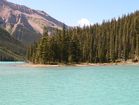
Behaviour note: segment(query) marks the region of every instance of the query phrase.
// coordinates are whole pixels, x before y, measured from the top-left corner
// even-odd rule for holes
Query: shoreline
[[[40,64],[26,63],[19,66],[26,67],[32,67],[36,68],[39,67],[69,67],[67,66],[71,67],[69,66],[77,67],[81,67],[94,66],[114,66],[118,65],[116,66],[121,65],[139,65],[139,62],[133,63],[135,62],[128,61],[124,62],[126,61],[122,62],[116,63],[87,63],[73,64],[58,64],[54,65],[48,64]]]

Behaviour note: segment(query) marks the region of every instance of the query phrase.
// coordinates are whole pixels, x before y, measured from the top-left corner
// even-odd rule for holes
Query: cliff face
[[[58,21],[50,16],[46,13],[42,11],[34,10],[22,5],[18,5],[7,1],[8,0],[0,0],[0,26],[5,29],[13,36],[18,40],[24,43],[24,44],[28,44],[32,43],[37,40],[39,39],[39,38],[43,32],[43,28],[45,27],[56,28],[61,29],[63,25],[63,23],[59,21]]]

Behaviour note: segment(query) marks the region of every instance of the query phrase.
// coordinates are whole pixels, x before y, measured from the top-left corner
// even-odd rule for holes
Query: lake
[[[22,62],[1,62],[0,65],[0,105],[139,105],[139,66],[137,65],[112,66],[107,66],[73,67],[57,67],[37,68],[20,66],[25,63]]]

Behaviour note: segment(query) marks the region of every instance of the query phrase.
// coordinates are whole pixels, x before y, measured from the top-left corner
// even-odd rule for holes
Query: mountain
[[[22,5],[18,5],[7,1],[8,0],[0,0],[0,26],[5,29],[14,37],[18,40],[24,43],[24,44],[28,44],[32,43],[40,38],[43,32],[44,27],[48,27],[48,29],[56,28],[61,29],[63,27],[63,23],[55,19],[43,11],[42,11],[31,9],[27,7]]]
[[[9,60],[7,61],[12,60],[23,60],[23,55],[24,57],[26,53],[26,49],[24,45],[19,41],[14,38],[5,30],[0,28],[0,60]]]

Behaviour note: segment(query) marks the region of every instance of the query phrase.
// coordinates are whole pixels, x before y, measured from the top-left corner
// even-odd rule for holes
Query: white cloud
[[[88,19],[84,18],[80,19],[80,21],[79,19],[78,24],[80,27],[87,26],[91,25],[91,23]]]

